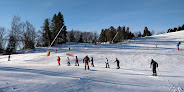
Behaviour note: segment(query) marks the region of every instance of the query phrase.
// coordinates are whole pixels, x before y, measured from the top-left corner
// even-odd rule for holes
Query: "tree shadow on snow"
[[[58,76],[69,75],[71,74],[62,73],[50,71],[43,70],[31,69],[22,68],[10,67],[0,67],[0,70],[3,71],[9,71],[22,72],[34,73],[39,74],[51,76]]]

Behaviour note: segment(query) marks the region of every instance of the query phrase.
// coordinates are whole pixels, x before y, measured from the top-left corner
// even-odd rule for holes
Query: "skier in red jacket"
[[[83,64],[85,61],[85,69],[86,71],[86,66],[88,66],[88,70],[89,70],[89,66],[88,61],[89,63],[89,59],[88,55],[86,55],[83,60]]]
[[[57,62],[58,60],[58,66],[60,66],[60,57],[58,56]]]
[[[75,66],[79,66],[78,59],[76,55],[76,59]]]

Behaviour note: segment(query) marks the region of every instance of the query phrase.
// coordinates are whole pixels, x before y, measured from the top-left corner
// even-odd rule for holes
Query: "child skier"
[[[179,46],[181,43],[182,42],[177,42],[177,46],[176,44],[177,48],[177,51],[179,51]]]
[[[88,70],[89,70],[89,65],[88,65],[89,59],[88,55],[86,55],[83,60],[83,64],[85,61],[85,69],[86,71],[86,66],[88,66]]]
[[[119,63],[121,62],[116,58],[116,61],[113,63],[117,62],[117,68],[115,69],[120,69]]]
[[[55,49],[55,53],[57,53],[57,49]]]
[[[79,66],[78,59],[76,55],[76,59],[75,66]]]
[[[158,63],[152,59],[150,66],[150,69],[152,67],[153,74],[151,75],[156,76],[157,76],[156,67],[158,67]]]
[[[69,50],[70,52],[70,48],[69,46]]]
[[[10,54],[8,57],[8,61],[10,61]]]
[[[67,57],[68,59],[67,66],[70,66],[70,62],[69,57]]]
[[[60,57],[58,56],[57,62],[58,60],[58,66],[60,66]]]
[[[106,64],[106,68],[110,68],[107,57],[106,60],[107,58],[107,62],[105,62]]]
[[[91,66],[94,67],[93,58],[92,56],[91,59]]]

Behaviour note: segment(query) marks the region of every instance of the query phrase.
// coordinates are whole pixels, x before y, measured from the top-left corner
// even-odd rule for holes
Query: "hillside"
[[[50,50],[51,53],[50,56],[46,56],[47,48],[38,48],[34,51],[27,51],[23,53],[19,54],[11,55],[11,61],[8,61],[8,56],[0,56],[0,92],[34,92],[32,91],[41,92],[102,92],[122,92],[126,91],[135,92],[142,92],[155,91],[153,92],[174,91],[180,92],[184,91],[184,73],[183,75],[184,67],[184,31],[178,32],[158,35],[142,38],[137,38],[134,40],[130,40],[126,42],[115,44],[101,44],[95,45],[91,43],[68,43],[64,45],[53,46]],[[82,60],[86,54],[87,55],[94,58],[95,67],[90,67],[90,70],[84,70],[84,64]],[[158,76],[151,76],[152,72],[150,66],[151,58],[158,62]],[[80,67],[74,66],[75,61],[75,57],[69,57],[71,62],[71,66],[67,66],[67,53],[73,54],[78,56]],[[117,57],[120,61],[120,65],[121,69],[116,69],[116,63],[113,63]],[[105,66],[106,58],[108,58],[110,65],[110,69],[106,69]],[[57,66],[57,56],[61,56],[61,66]],[[178,52],[176,49],[176,42],[181,41],[180,49]],[[67,50],[70,46],[71,51]],[[55,53],[55,49],[59,50]]]

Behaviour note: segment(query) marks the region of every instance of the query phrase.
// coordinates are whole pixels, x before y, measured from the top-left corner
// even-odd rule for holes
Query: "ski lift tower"
[[[61,32],[64,27],[64,25],[63,25],[58,33],[55,37],[54,39],[48,48],[47,52],[47,56],[50,56],[50,51],[49,50],[52,45],[58,36],[60,32]]]
[[[113,42],[116,37],[118,33],[118,31],[111,42],[113,43]]]

